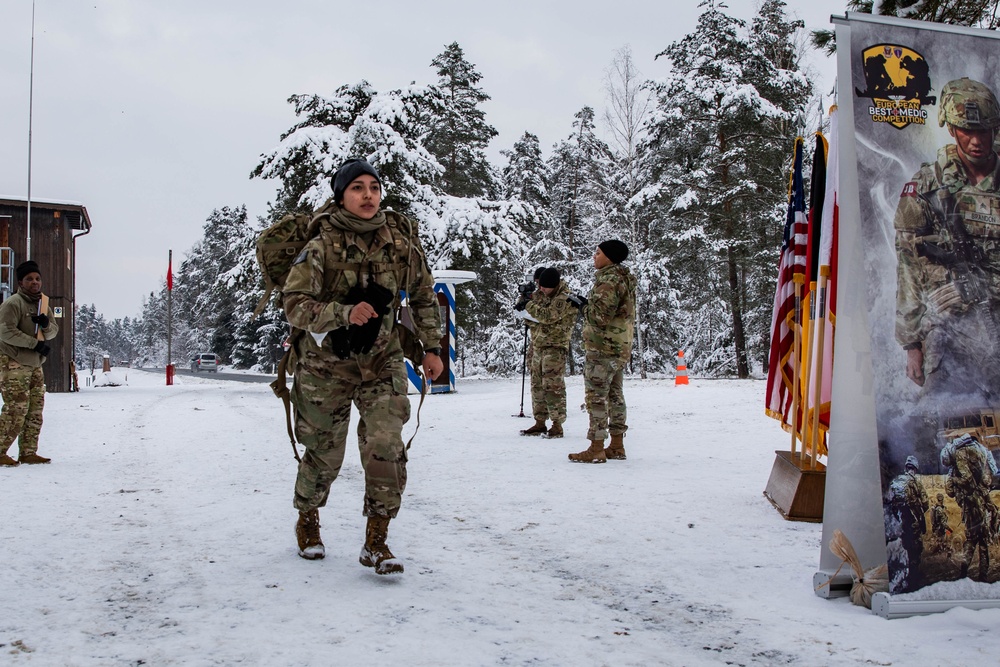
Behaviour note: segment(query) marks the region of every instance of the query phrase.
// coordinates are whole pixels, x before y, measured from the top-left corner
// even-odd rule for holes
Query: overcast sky
[[[328,94],[342,84],[368,79],[378,91],[437,80],[430,61],[456,40],[483,77],[480,85],[493,99],[484,106],[488,121],[500,132],[488,151],[494,161],[527,130],[539,136],[546,158],[553,144],[569,135],[574,113],[588,104],[600,113],[604,107],[602,78],[616,51],[628,44],[645,78],[664,78],[668,63],[653,56],[694,29],[699,13],[696,0],[615,0],[508,0],[494,3],[442,0],[385,0],[366,4],[324,0],[89,0],[35,0],[31,197],[84,203],[93,221],[93,233],[78,240],[77,304],[93,304],[108,318],[139,315],[144,296],[159,288],[166,271],[168,249],[174,249],[174,266],[201,236],[202,225],[213,209],[245,204],[251,217],[263,216],[278,184],[248,177],[258,160],[296,120],[286,98],[295,93]],[[0,96],[0,195],[27,197],[27,180],[32,0],[1,0]],[[830,13],[843,14],[842,3],[787,0],[789,12],[805,21],[809,29],[828,26]],[[810,58],[824,93],[833,86],[833,61],[815,53]],[[760,0],[729,0],[730,14],[751,19]]]

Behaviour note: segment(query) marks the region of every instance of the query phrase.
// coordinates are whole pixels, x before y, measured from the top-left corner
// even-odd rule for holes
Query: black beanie
[[[534,281],[538,281],[541,275],[546,269],[546,267],[542,266],[541,266],[536,269],[534,273],[533,278]]]
[[[558,286],[561,278],[559,271],[554,268],[547,268],[539,275],[539,286],[546,288],[554,288]]]
[[[29,273],[40,273],[38,264],[32,260],[27,260],[16,267],[15,271],[17,279],[19,282],[25,278]]]
[[[340,168],[336,171],[332,179],[333,194],[335,202],[341,202],[344,192],[349,184],[358,177],[363,174],[369,174],[378,180],[381,186],[381,180],[379,174],[372,165],[365,160],[361,159],[349,159],[342,164]]]
[[[619,264],[627,259],[629,252],[627,245],[623,242],[616,239],[601,242],[598,246],[605,256],[615,264]]]

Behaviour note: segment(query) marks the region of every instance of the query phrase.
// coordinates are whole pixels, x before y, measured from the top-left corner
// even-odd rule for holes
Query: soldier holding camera
[[[562,425],[566,418],[566,392],[564,379],[572,329],[578,312],[569,301],[569,288],[556,268],[546,268],[537,275],[539,290],[527,292],[530,296],[525,295],[527,285],[520,286],[522,297],[514,307],[527,313],[537,322],[532,327],[531,383],[532,412],[536,422],[533,426],[522,431],[522,435],[545,435],[550,438],[563,437]],[[546,426],[547,421],[551,421],[551,428]]]

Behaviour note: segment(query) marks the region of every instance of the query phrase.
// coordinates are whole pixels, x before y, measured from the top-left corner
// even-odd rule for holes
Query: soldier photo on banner
[[[1000,450],[1000,165],[995,144],[1000,126],[1000,71],[994,64],[998,43],[989,35],[871,24],[852,26],[850,50],[861,228],[868,292],[872,366],[891,594],[914,591],[932,584],[966,578],[986,582],[1000,581],[1000,513],[996,458]]]

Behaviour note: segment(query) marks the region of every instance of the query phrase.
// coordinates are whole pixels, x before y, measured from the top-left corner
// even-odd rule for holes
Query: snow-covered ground
[[[762,495],[775,455],[788,438],[762,413],[762,381],[698,381],[676,388],[671,380],[626,380],[631,429],[626,440],[629,460],[598,465],[572,464],[565,456],[586,446],[581,378],[569,378],[570,415],[564,440],[519,437],[531,420],[518,418],[521,380],[460,380],[458,393],[428,397],[410,456],[409,483],[400,517],[391,524],[389,544],[407,566],[403,576],[382,578],[356,562],[363,537],[362,474],[353,446],[320,520],[328,558],[311,563],[296,556],[291,499],[295,465],[285,431],[283,409],[266,385],[226,382],[211,376],[183,377],[167,388],[161,375],[125,370],[128,385],[48,395],[40,453],[54,458],[51,465],[1,469],[0,665],[193,665],[952,665],[995,664],[1000,611],[954,609],[944,614],[887,621],[842,598],[825,601],[811,591],[821,547],[821,525],[784,521]]]

